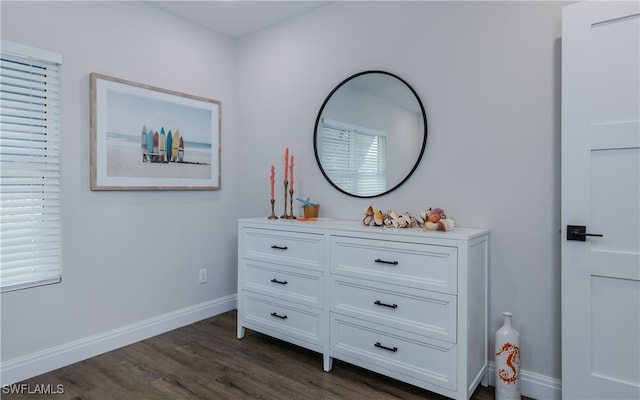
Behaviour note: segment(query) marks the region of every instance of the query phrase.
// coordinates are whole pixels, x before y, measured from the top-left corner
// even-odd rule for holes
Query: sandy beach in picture
[[[143,162],[142,152],[140,143],[133,143],[126,141],[108,139],[107,144],[106,174],[108,177],[161,178],[168,178],[211,179],[211,152],[206,150],[196,149],[185,146],[184,157],[184,162],[151,162],[147,161]]]

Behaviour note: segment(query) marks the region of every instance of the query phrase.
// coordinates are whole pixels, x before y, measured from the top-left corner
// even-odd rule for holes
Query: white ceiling
[[[147,3],[175,15],[205,27],[213,31],[235,38],[247,35],[285,20],[330,3],[330,1],[276,1],[264,0],[260,1],[230,0],[220,0],[190,1],[147,1]]]

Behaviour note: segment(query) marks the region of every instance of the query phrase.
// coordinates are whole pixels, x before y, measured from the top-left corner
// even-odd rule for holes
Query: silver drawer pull
[[[279,318],[284,320],[288,318],[287,317],[286,315],[280,315],[275,312],[274,312],[270,314],[271,316]]]
[[[376,264],[377,263],[380,263],[394,265],[398,265],[398,261],[388,261],[380,259],[375,259]]]
[[[373,303],[376,305],[382,306],[394,309],[398,308],[398,305],[396,304],[390,304],[382,303],[381,301],[377,300]]]
[[[380,342],[376,342],[374,346],[378,348],[379,348],[393,352],[397,352],[398,350],[398,348],[396,347],[390,348],[392,347],[383,346]]]
[[[271,280],[272,283],[283,284],[281,285],[286,285],[289,283],[286,281],[280,281],[274,278],[274,279]]]
[[[271,248],[274,249],[282,250],[286,250],[289,248],[286,246],[282,246],[272,245]]]

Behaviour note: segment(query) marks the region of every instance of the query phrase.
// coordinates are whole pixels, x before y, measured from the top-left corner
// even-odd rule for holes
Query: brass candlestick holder
[[[293,196],[294,190],[292,189],[289,190],[290,200],[290,215],[286,217],[289,219],[298,219],[294,216],[293,209]]]
[[[279,218],[275,215],[274,210],[275,199],[271,198],[273,199],[270,199],[271,207],[271,215],[267,218],[270,219],[277,219]]]
[[[285,180],[284,183],[284,189],[285,187],[284,194],[285,194],[284,199],[284,213],[280,218],[286,219],[288,218],[287,211],[287,196],[288,180]]]

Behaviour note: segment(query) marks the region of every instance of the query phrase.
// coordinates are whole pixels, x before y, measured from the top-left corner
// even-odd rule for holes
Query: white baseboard
[[[0,386],[16,383],[21,381],[104,353],[163,333],[237,308],[237,294],[202,303],[105,332],[41,351],[22,357],[4,362],[0,366]]]
[[[520,369],[521,395],[535,399],[542,400],[561,400],[562,396],[562,388],[561,381],[562,380]],[[489,385],[495,387],[496,380],[495,367],[495,362],[489,362],[487,376]]]

